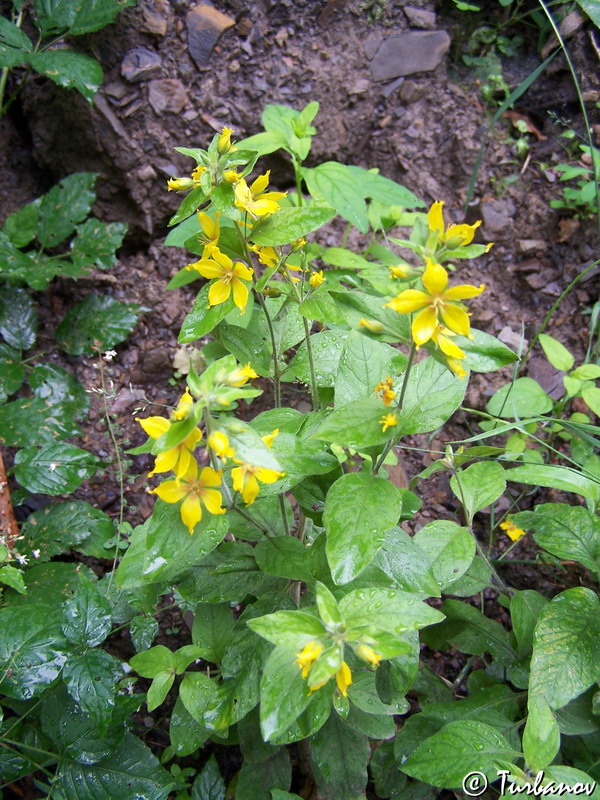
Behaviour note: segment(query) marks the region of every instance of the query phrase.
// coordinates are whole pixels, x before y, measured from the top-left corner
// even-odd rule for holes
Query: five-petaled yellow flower
[[[308,675],[312,667],[323,651],[323,645],[316,641],[309,641],[300,652],[296,653],[296,659],[295,663],[300,667],[302,678],[305,679]]]
[[[194,269],[207,279],[216,279],[210,287],[208,295],[209,306],[217,305],[226,301],[233,291],[233,299],[236,306],[243,312],[247,302],[249,291],[245,282],[252,280],[253,270],[240,262],[234,262],[225,254],[220,251],[218,247],[210,246],[210,254],[207,258],[203,258],[198,261],[188,265],[187,269]]]
[[[451,250],[468,245],[472,242],[477,228],[481,225],[481,221],[478,221],[472,225],[464,224],[450,225],[446,230],[443,217],[443,201],[437,201],[432,204],[427,215],[428,224],[429,228],[432,233],[437,233],[438,242],[444,245],[446,249]]]
[[[270,171],[259,176],[249,187],[244,179],[240,178],[236,183],[234,192],[235,198],[235,204],[238,209],[248,212],[254,218],[271,214],[277,211],[280,207],[277,201],[287,194],[284,192],[265,192],[269,182]]]
[[[230,445],[229,439],[225,433],[221,431],[213,431],[208,438],[208,446],[225,464],[228,458],[233,458],[235,454],[234,450]]]
[[[209,255],[213,247],[218,246],[220,236],[219,211],[215,212],[215,216],[214,220],[205,212],[200,211],[196,213],[202,229],[202,233],[199,236],[199,243],[211,248],[206,254]]]
[[[389,414],[384,415],[379,422],[382,426],[382,432],[386,432],[389,428],[394,427],[398,425],[398,419],[396,414],[392,413],[387,413]]]
[[[393,391],[393,380],[389,375],[386,379],[377,384],[374,390],[376,395],[380,393],[385,406],[389,406],[396,395],[395,391]]]
[[[169,480],[162,483],[149,493],[155,494],[166,503],[175,503],[183,500],[180,510],[181,519],[188,529],[191,535],[196,525],[202,518],[202,504],[212,514],[216,515],[225,513],[226,509],[221,506],[222,500],[221,494],[215,487],[220,486],[222,473],[209,467],[203,468],[198,478],[198,464],[194,460],[180,481]]]
[[[269,484],[273,483],[285,476],[285,473],[270,469],[251,465],[238,459],[234,459],[239,466],[233,469],[231,473],[234,490],[240,493],[246,505],[251,505],[255,500],[259,492],[259,486],[258,482]]]
[[[308,282],[313,289],[316,289],[323,284],[327,280],[324,276],[322,269],[321,271],[312,272]]]
[[[526,535],[526,531],[516,526],[511,520],[508,519],[501,523],[500,524],[500,528],[505,531],[507,535],[513,542],[517,542],[521,538]]]
[[[172,470],[175,474],[178,481],[188,469],[193,459],[193,451],[202,438],[202,433],[198,428],[194,428],[186,438],[176,446],[157,454],[153,470],[149,473],[148,478],[158,473],[164,473]],[[180,399],[176,408],[171,415],[171,420],[162,417],[154,416],[143,419],[136,418],[146,433],[153,439],[157,439],[170,429],[174,421],[180,421],[188,415],[193,405],[193,399],[187,388]]]
[[[426,291],[406,289],[386,305],[399,313],[410,313],[419,311],[412,323],[413,340],[418,347],[433,338],[441,321],[451,332],[471,338],[469,317],[461,300],[474,297],[484,291],[485,287],[482,283],[479,288],[469,285],[459,285],[448,289],[448,274],[441,265],[427,259],[426,268],[421,280]]]

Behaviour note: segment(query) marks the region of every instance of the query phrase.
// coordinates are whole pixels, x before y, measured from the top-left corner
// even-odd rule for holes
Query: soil
[[[94,290],[149,308],[111,363],[102,364],[113,387],[106,403],[117,418],[121,447],[139,445],[145,438],[134,416],[160,412],[152,404],[175,404],[184,384],[173,379],[178,330],[196,292],[190,286],[167,293],[166,282],[186,261],[185,251],[164,246],[168,220],[180,201],[166,190],[166,178],[190,172],[190,160],[174,151],[175,146],[203,146],[226,124],[241,138],[260,131],[260,114],[267,102],[301,107],[313,99],[321,103],[310,166],[330,159],[380,170],[430,203],[444,199],[447,216],[460,223],[480,145],[487,143],[466,215],[468,222],[483,218],[477,241],[496,242],[490,253],[474,262],[460,262],[460,282],[487,284],[484,299],[472,303],[473,325],[525,350],[550,308],[573,279],[598,256],[598,234],[594,218],[574,220],[548,206],[561,192],[552,166],[566,159],[556,116],[583,135],[583,121],[565,59],[559,54],[513,108],[530,129],[525,156],[517,156],[516,140],[520,135],[508,117],[489,129],[494,107],[484,105],[477,76],[462,61],[473,17],[458,11],[453,3],[416,0],[411,5],[436,14],[435,29],[449,32],[452,47],[435,71],[375,83],[367,55],[373,42],[411,29],[402,3],[352,0],[235,0],[214,3],[234,23],[221,35],[207,66],[200,68],[190,55],[186,19],[194,0],[139,0],[137,7],[123,11],[114,24],[97,33],[77,39],[74,46],[100,60],[106,75],[94,105],[44,79],[31,76],[0,126],[0,220],[50,188],[59,179],[77,170],[98,171],[96,215],[104,221],[126,221],[130,228],[115,269],[76,282],[55,280],[46,293],[36,293],[41,318],[39,347],[50,361],[67,367],[89,390],[99,386],[98,358],[65,356],[54,349],[52,333],[68,308]],[[582,359],[588,339],[586,310],[598,299],[598,275],[593,271],[558,306],[547,329]],[[120,71],[125,54],[140,46],[160,56],[159,80],[175,80],[183,108],[158,114],[149,103],[150,81],[128,82]],[[593,25],[585,21],[568,44],[597,134],[600,78]],[[436,436],[414,436],[400,456],[406,478],[416,475],[447,442],[475,433],[474,418],[462,411]],[[418,487],[424,506],[414,525],[456,516],[456,506],[446,478],[439,473]],[[514,586],[554,593],[579,577],[521,564],[506,568],[505,577]],[[132,458],[126,517],[134,526],[150,515],[152,503],[145,490],[145,474],[151,467],[150,455]],[[519,29],[526,40],[515,57],[503,60],[504,79],[512,90],[540,63],[536,28]],[[92,407],[81,444],[105,459],[111,452],[103,398],[92,393]],[[79,489],[78,495],[116,517],[119,507],[118,487],[111,468]],[[471,376],[465,406],[480,409],[512,373],[509,368],[496,373]],[[464,663],[461,654],[423,652],[434,670],[453,681]],[[556,372],[544,368],[539,346],[520,374],[532,374],[549,391],[557,382]],[[277,189],[292,188],[293,174],[285,159],[272,155],[268,160]],[[264,396],[244,411],[250,416],[270,406],[273,391],[266,380]],[[179,646],[164,630],[177,628],[171,612],[161,615],[161,642]],[[164,748],[166,724],[163,709],[149,742]],[[504,612],[490,591],[485,612],[502,621]],[[321,243],[335,243],[336,228],[316,234]],[[515,552],[521,559],[535,557],[524,541]],[[296,404],[307,402],[303,392],[290,392]],[[367,240],[356,234],[350,242],[358,249]],[[7,13],[10,3],[0,0],[0,12]],[[182,644],[187,642],[184,624],[180,624]],[[99,562],[93,566],[99,573],[108,567]],[[122,658],[131,655],[122,641]]]

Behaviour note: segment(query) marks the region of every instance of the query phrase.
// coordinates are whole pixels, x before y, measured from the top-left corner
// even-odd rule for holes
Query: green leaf
[[[402,411],[399,417],[398,427],[393,429],[394,435],[401,434],[425,433],[436,429],[442,425],[461,404],[467,387],[467,381],[457,378],[443,365],[431,358],[426,359],[414,365],[409,376]]]
[[[214,333],[215,338],[242,364],[249,364],[261,376],[270,376],[273,372],[273,362],[270,348],[264,340],[255,334],[237,325],[229,325],[224,319],[217,327]]]
[[[557,722],[545,699],[541,696],[530,694],[528,698],[528,715],[523,734],[523,750],[528,767],[535,772],[542,770],[553,761],[560,748],[560,730]]]
[[[597,0],[575,0],[578,4],[590,18],[596,27],[600,28],[600,9],[598,6]]]
[[[38,324],[38,316],[33,302],[27,293],[22,289],[0,288],[0,333],[4,338],[8,345],[19,350],[27,350],[32,347],[36,340]]]
[[[345,269],[362,269],[373,266],[373,262],[368,260],[362,256],[342,247],[328,247],[320,256],[321,260],[325,263]]]
[[[90,104],[103,81],[103,69],[97,60],[91,57],[75,51],[63,49],[34,53],[27,55],[27,61],[33,69],[45,76],[61,87],[77,89]]]
[[[368,338],[357,331],[351,331],[345,340],[339,361],[337,374],[335,380],[335,401],[337,405],[345,404],[356,399],[372,396],[376,385],[388,376],[396,375],[405,364],[404,358],[391,346]]]
[[[440,589],[432,568],[432,559],[429,553],[422,549],[415,540],[399,528],[393,528],[387,531],[385,542],[373,562],[392,579],[397,587],[407,591],[422,592],[430,596],[440,596]]]
[[[12,348],[6,344],[0,343],[0,403],[4,402],[7,398],[18,390],[22,384],[25,376],[25,370],[21,362],[21,356],[20,351]]]
[[[17,211],[7,217],[1,231],[6,234],[11,243],[17,248],[22,248],[29,244],[35,237],[36,233],[41,199],[37,199],[32,202],[20,207]],[[5,21],[3,17],[1,19],[0,25]],[[3,47],[0,43],[0,52]]]
[[[520,655],[525,656],[532,651],[534,631],[540,614],[549,601],[535,590],[523,590],[514,592],[511,598],[510,606],[511,620]]]
[[[132,641],[137,652],[144,651],[149,648],[159,632],[158,623],[152,616],[136,615],[129,623],[129,629]]]
[[[127,225],[123,223],[104,223],[92,217],[77,227],[77,235],[72,244],[70,254],[73,263],[82,268],[96,267],[103,270],[109,269],[117,263],[116,251],[121,245],[127,229]]]
[[[94,764],[89,765],[72,762],[64,762],[60,765],[56,778],[55,789],[71,800],[130,800],[134,797],[138,800],[165,800],[175,783],[170,774],[161,766],[156,758],[137,736],[127,731],[122,742],[110,755]]]
[[[346,594],[339,603],[340,609],[348,627],[359,632],[369,633],[373,631],[386,632],[394,635],[401,634],[435,624],[443,619],[443,614],[416,598],[414,594],[400,590],[374,589],[357,589]]]
[[[226,603],[200,603],[195,607],[192,629],[192,640],[201,653],[201,657],[211,663],[220,664],[226,648],[231,638],[233,627],[233,618],[230,606]]]
[[[347,331],[337,331],[333,330],[311,335],[311,340],[315,370],[315,377],[318,386],[334,387],[339,363],[345,341],[348,335]],[[310,372],[307,348],[305,341],[298,350],[294,358],[290,363],[289,368],[297,378],[308,385],[310,384]]]
[[[544,782],[553,782],[556,784],[565,784],[570,787],[577,788],[580,792],[582,784],[590,787],[595,786],[591,796],[593,800],[599,800],[600,796],[600,791],[596,782],[585,772],[576,768],[562,765],[550,765],[544,771]],[[582,0],[578,0],[581,4]],[[585,1],[590,3],[590,0]]]
[[[177,212],[173,215],[169,221],[169,227],[177,224],[191,216],[202,204],[205,200],[206,196],[202,188],[198,186],[191,190],[183,199]],[[214,196],[213,200],[217,198]]]
[[[212,754],[200,773],[196,778],[193,785],[191,794],[192,800],[224,800],[225,796],[225,784],[221,776],[215,756]]]
[[[600,679],[600,610],[597,594],[586,588],[578,587],[559,593],[541,612],[535,630],[529,689],[531,693],[545,698],[551,709],[560,708],[586,690],[596,681]]]
[[[312,639],[323,637],[326,633],[326,629],[319,618],[303,611],[291,611],[283,610],[248,620],[248,626],[256,633],[281,649],[285,649],[289,652],[302,647]],[[320,584],[318,588],[323,588]]]
[[[291,781],[291,767],[289,750],[281,748],[267,759],[258,763],[251,763],[245,760],[239,773],[236,788],[236,800],[271,800],[273,789],[289,788]]]
[[[600,413],[600,389],[596,387],[584,387],[581,392],[581,396],[593,413],[598,416]]]
[[[334,581],[339,584],[348,583],[372,562],[385,540],[386,531],[398,522],[402,506],[402,496],[395,486],[381,477],[364,473],[345,474],[333,484],[327,495],[323,518],[327,536],[327,557]]]
[[[496,461],[478,462],[453,474],[450,480],[450,484],[453,492],[465,510],[468,520],[472,520],[475,513],[492,504],[502,495],[506,487],[503,467]]]
[[[147,711],[152,712],[163,703],[175,680],[175,676],[174,672],[161,672],[153,679],[146,696]]]
[[[21,529],[23,540],[19,550],[30,557],[34,549],[40,550],[39,561],[46,561],[56,555],[68,552],[72,549],[99,558],[109,557],[114,551],[103,546],[115,536],[115,529],[110,517],[100,510],[81,500],[74,500],[52,504],[38,510],[28,517]]]
[[[356,184],[360,189],[364,197],[376,200],[388,206],[394,205],[406,208],[418,208],[423,207],[425,203],[405,187],[381,175],[375,169],[367,170],[357,166],[350,165],[347,168],[353,177]]]
[[[574,357],[560,341],[547,334],[541,333],[538,338],[544,352],[550,364],[558,370],[567,371],[571,370],[574,364]]]
[[[29,374],[28,381],[35,397],[43,399],[49,406],[60,406],[56,413],[72,416],[76,419],[80,419],[84,417],[90,406],[89,395],[80,383],[76,380],[74,376],[60,367],[50,364],[39,364],[34,367]]]
[[[600,366],[596,364],[583,364],[571,372],[571,377],[580,380],[594,380],[600,377]]]
[[[169,504],[157,499],[151,517],[141,526],[135,528],[130,538],[130,546],[126,552],[117,570],[117,584],[119,588],[132,589],[148,584],[173,580],[190,567],[198,565],[222,540],[227,530],[227,522],[224,515],[214,516],[206,512],[191,536],[181,520],[178,504]]]
[[[600,483],[585,476],[581,473],[573,469],[556,465],[523,464],[519,466],[505,470],[505,476],[507,480],[539,487],[541,486],[558,489],[574,493],[593,500],[597,500],[600,490]]]
[[[76,435],[80,433],[78,426],[74,423],[72,417],[63,407],[50,405],[47,401],[40,398],[32,397],[18,399],[0,406],[0,441],[8,445],[25,447],[31,443],[33,437],[31,432],[35,431],[37,441],[51,443],[59,439]]]
[[[113,22],[119,11],[126,7],[134,5],[136,0],[87,0],[83,3],[76,0],[34,0],[34,8],[36,16],[36,25],[44,35],[68,32],[72,35],[80,35],[98,30]]]
[[[475,541],[469,530],[449,520],[438,520],[426,525],[417,532],[412,540],[426,555],[430,559],[431,567],[438,589],[444,590],[465,573],[471,564],[475,555]]]
[[[194,341],[204,336],[215,328],[235,307],[232,294],[225,302],[209,307],[208,296],[210,284],[206,284],[200,291],[191,310],[184,320],[178,338],[180,344]]]
[[[376,673],[369,671],[362,671],[353,673],[353,682],[348,691],[349,698],[352,704],[367,714],[385,715],[389,716],[406,713],[409,707],[408,701],[403,697],[388,704],[383,702],[378,693],[376,686]]]
[[[324,444],[308,439],[301,439],[290,433],[280,433],[275,439],[271,449],[279,464],[280,469],[285,473],[284,477],[275,483],[264,487],[264,493],[271,492],[278,494],[291,488],[301,481],[305,477],[323,475],[331,472],[340,466],[338,460],[328,449]]]
[[[294,537],[286,536],[280,536],[269,539],[265,539],[257,544],[255,548],[255,556],[258,566],[268,574],[293,580],[312,581],[312,576],[308,564],[309,553],[303,543]]]
[[[322,728],[309,739],[313,771],[320,793],[329,800],[359,800],[364,794],[367,782],[367,764],[371,755],[367,737],[350,729],[336,714],[332,714]]]
[[[70,309],[56,330],[56,342],[61,349],[70,355],[90,354],[99,349],[103,350],[110,349],[123,342],[136,325],[138,316],[142,309],[139,305],[132,303],[122,303],[110,297],[91,294],[81,303],[77,304]]]
[[[299,310],[304,317],[311,321],[317,321],[343,325],[347,322],[342,311],[338,309],[336,302],[332,297],[327,286],[321,286],[316,291],[312,291],[298,306]]]
[[[23,572],[9,565],[0,566],[0,584],[10,587],[21,594],[26,594],[26,586],[24,581]]]
[[[311,436],[315,438],[336,443],[342,446],[360,449],[382,444],[390,439],[392,433],[396,428],[391,429],[384,434],[381,423],[382,418],[388,411],[381,401],[373,397],[351,402],[329,413],[317,430]]]
[[[116,682],[122,675],[120,662],[113,656],[101,649],[90,649],[83,653],[71,655],[63,669],[63,678],[71,696],[99,727],[100,731],[105,731],[110,723],[112,712],[115,702]]]
[[[328,222],[335,216],[335,212],[328,208],[319,208],[314,206],[309,208],[283,208],[267,217],[253,228],[250,237],[255,243],[261,246],[275,246],[284,245],[300,238],[321,227]]]
[[[465,353],[465,358],[462,363],[466,369],[476,372],[488,372],[497,370],[518,360],[518,356],[497,338],[489,334],[471,327],[472,339],[460,336],[453,339]]]
[[[56,443],[42,446],[25,448],[18,451],[15,457],[15,476],[19,483],[30,492],[52,495],[57,495],[72,492],[84,481],[95,474],[101,463],[93,454],[68,444]]]
[[[552,410],[553,400],[548,396],[537,382],[531,378],[522,377],[504,386],[495,393],[486,406],[488,413],[506,419],[520,419],[534,415],[547,413]]]
[[[44,691],[58,676],[68,657],[67,649],[68,645],[61,633],[59,622],[60,616],[55,609],[49,606],[28,604],[0,609],[0,691],[12,698],[26,700]]]
[[[182,757],[193,753],[204,744],[209,735],[208,731],[203,726],[196,722],[183,705],[181,698],[177,698],[171,716],[169,728],[169,733],[171,744],[176,755]]]
[[[153,679],[162,673],[169,672],[175,673],[176,668],[174,655],[172,651],[163,645],[157,645],[144,652],[134,655],[130,660],[130,666],[139,674],[143,677]]]
[[[367,214],[367,207],[359,183],[348,167],[334,161],[327,161],[314,168],[305,168],[301,171],[310,193],[314,198],[323,200],[334,209],[345,219],[354,225],[363,234],[367,233],[369,226]]]
[[[378,335],[383,340],[393,343],[409,341],[409,318],[383,306],[381,297],[374,296],[360,291],[337,291],[333,288],[330,293],[335,300],[339,310],[344,314],[347,324],[360,329],[364,334],[365,330],[360,324],[360,320],[364,318],[381,322],[384,326],[385,333]]]
[[[252,150],[256,152],[260,155],[267,155],[281,148],[285,147],[287,142],[286,137],[277,131],[264,131],[240,141],[236,143],[236,147],[240,147],[246,150]]]
[[[446,594],[462,597],[469,597],[473,595],[478,594],[491,584],[491,570],[486,564],[480,556],[475,556],[471,564],[465,573],[459,578],[446,585],[444,590]]]
[[[37,232],[37,239],[44,248],[54,247],[62,242],[75,231],[77,223],[82,222],[90,212],[95,198],[94,185],[97,177],[96,173],[89,172],[73,173],[61,181],[42,197],[40,202]],[[68,56],[64,51],[52,51],[36,55],[41,58],[62,53]]]
[[[583,506],[573,506],[562,503],[547,503],[536,507],[534,512],[522,512],[514,515],[510,518],[520,527],[533,530],[535,541],[542,547],[561,559],[578,561],[594,573],[600,569],[600,520]]]
[[[204,714],[208,708],[209,702],[215,698],[217,690],[217,684],[205,674],[201,672],[192,672],[185,674],[179,688],[179,695],[182,702],[189,714],[200,724],[202,724]]]
[[[12,68],[22,63],[27,58],[27,53],[31,52],[33,46],[31,41],[25,33],[19,27],[9,20],[4,17],[0,17],[0,67],[5,68]]]
[[[86,645],[90,647],[95,647],[104,641],[111,629],[112,624],[110,603],[92,582],[82,576],[75,594],[65,605],[62,626],[63,632],[69,641],[77,645]]]

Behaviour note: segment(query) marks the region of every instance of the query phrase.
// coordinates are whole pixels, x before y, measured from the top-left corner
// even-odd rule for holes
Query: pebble
[[[424,9],[411,6],[404,6],[404,13],[410,25],[415,28],[430,30],[434,29],[436,24],[436,15],[434,12]]]
[[[162,64],[162,58],[155,52],[143,47],[137,47],[127,52],[121,64],[121,74],[129,83],[135,83],[152,78],[160,75]]]
[[[198,67],[203,68],[209,65],[211,54],[219,38],[224,31],[235,24],[236,20],[208,5],[200,4],[188,12],[186,16],[188,39],[188,48],[190,55]]]
[[[145,32],[162,36],[166,35],[168,22],[167,16],[168,14],[168,5],[166,0],[145,0],[140,7],[141,17],[139,29]]]
[[[148,101],[155,112],[159,116],[165,113],[178,114],[182,111],[187,104],[188,99],[186,89],[180,80],[173,78],[165,78],[167,79],[154,80],[150,81],[149,86]]]
[[[136,174],[141,181],[146,182],[154,179],[158,176],[152,165],[146,164],[138,169]]]
[[[521,342],[522,342],[523,351],[528,345],[528,340],[522,338],[521,332],[517,333],[508,326],[504,326],[498,334],[497,338],[516,352],[518,349]]]
[[[516,209],[513,201],[509,197],[481,203],[481,213],[486,233],[489,235],[493,235],[500,233],[513,226],[514,217]]]
[[[544,240],[536,239],[520,239],[517,243],[521,253],[528,254],[534,253],[539,251],[543,251],[547,249],[547,244]]]
[[[370,66],[374,81],[381,81],[422,72],[432,72],[440,64],[450,45],[450,37],[446,31],[415,31],[393,35],[382,41],[373,57]]]

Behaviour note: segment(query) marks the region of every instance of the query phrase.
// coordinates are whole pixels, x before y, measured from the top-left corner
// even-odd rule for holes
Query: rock
[[[142,360],[142,370],[146,373],[154,374],[169,373],[171,370],[171,358],[167,347],[158,347],[148,352],[144,353]]]
[[[210,6],[202,4],[190,10],[186,16],[186,20],[188,36],[188,50],[196,65],[201,68],[208,66],[213,49],[222,33],[227,29],[235,24],[235,20]]]
[[[387,98],[402,86],[405,80],[405,77],[400,77],[393,81],[384,88],[381,93],[385,98]]]
[[[152,165],[146,164],[138,169],[136,174],[141,181],[146,182],[154,179],[158,176]]]
[[[540,356],[534,356],[529,359],[527,363],[527,375],[538,382],[545,392],[551,397],[556,400],[560,399],[565,394],[565,390],[562,378],[565,373],[556,369],[544,358]]]
[[[422,85],[418,85],[414,80],[406,80],[402,86],[399,93],[399,97],[405,104],[409,105],[420,99],[426,93],[426,86]]]
[[[381,81],[422,72],[431,72],[440,64],[450,45],[450,36],[444,31],[436,31],[430,32],[417,31],[393,35],[384,40],[377,50],[370,64],[374,81]]]
[[[359,79],[354,82],[352,87],[347,90],[350,95],[357,95],[364,94],[368,92],[370,87],[370,82],[366,79]]]
[[[150,81],[149,88],[148,101],[155,112],[159,116],[164,113],[179,114],[187,104],[187,93],[185,88],[180,80],[171,78]]]
[[[483,220],[485,230],[488,235],[493,235],[500,233],[513,226],[513,222],[516,209],[512,199],[506,198],[481,203],[481,213]]]
[[[365,54],[369,60],[372,60],[377,52],[382,42],[382,40],[377,36],[371,33],[366,39],[363,43],[363,47]]]
[[[140,30],[145,32],[162,36],[166,35],[168,23],[168,6],[165,0],[144,0],[139,8],[141,13]]]
[[[520,252],[524,254],[529,254],[537,252],[547,250],[547,244],[544,240],[536,239],[520,239],[517,241]]]
[[[153,78],[161,74],[162,60],[159,55],[155,52],[143,47],[137,47],[127,52],[121,64],[121,74],[129,83],[135,83]]]
[[[409,24],[413,27],[428,30],[434,29],[436,24],[436,14],[433,12],[425,9],[409,6],[404,6],[404,12]]]
[[[116,99],[122,99],[127,92],[128,88],[122,81],[118,80],[119,81],[112,81],[103,85],[103,89],[105,94]]]

